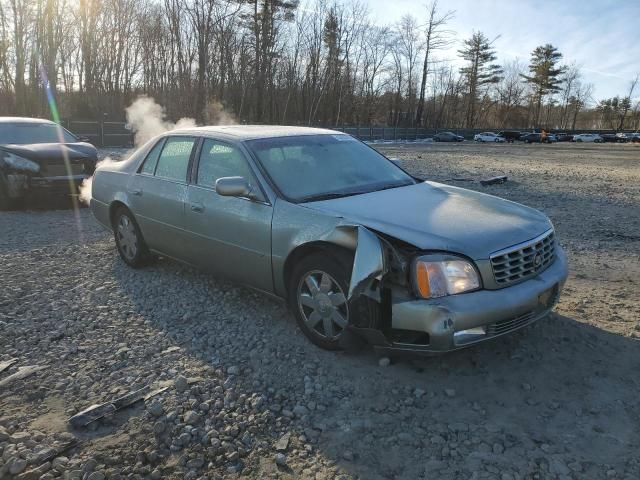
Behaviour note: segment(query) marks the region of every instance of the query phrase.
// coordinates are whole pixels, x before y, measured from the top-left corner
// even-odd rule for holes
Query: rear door
[[[185,260],[185,201],[187,193],[187,180],[191,159],[198,138],[189,136],[170,136],[160,140],[151,150],[137,173],[133,176],[128,188],[128,193],[134,213],[149,247],[171,257]]]
[[[189,232],[189,248],[190,262],[199,265],[224,276],[266,291],[273,291],[271,264],[271,222],[273,209],[261,191],[249,162],[239,146],[210,138],[204,138],[200,150],[199,157],[196,162],[191,185],[189,185],[185,210],[186,220],[186,228]],[[240,175],[250,182],[259,196],[259,199],[219,196],[215,190],[215,183],[218,178]]]

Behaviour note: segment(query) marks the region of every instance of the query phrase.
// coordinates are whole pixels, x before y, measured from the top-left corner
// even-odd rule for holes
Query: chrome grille
[[[529,312],[525,314],[511,319],[505,320],[488,325],[487,330],[487,335],[499,335],[516,329],[525,325],[531,321],[534,317],[534,312]]]
[[[490,256],[494,276],[496,283],[500,286],[506,286],[531,277],[544,270],[553,262],[555,254],[555,239],[553,230],[551,230],[528,242],[500,251]]]

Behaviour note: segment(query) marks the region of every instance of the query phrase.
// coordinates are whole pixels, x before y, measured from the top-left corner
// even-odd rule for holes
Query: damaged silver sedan
[[[337,350],[355,335],[384,350],[436,353],[458,349],[511,332],[546,316],[556,303],[567,276],[567,260],[547,216],[533,209],[485,194],[415,178],[376,151],[348,135],[329,130],[290,127],[228,126],[171,131],[149,142],[124,161],[100,167],[94,176],[91,208],[98,221],[114,232],[117,248],[123,260],[132,267],[144,266],[155,255],[167,256],[216,273],[286,300],[302,331],[316,346]]]

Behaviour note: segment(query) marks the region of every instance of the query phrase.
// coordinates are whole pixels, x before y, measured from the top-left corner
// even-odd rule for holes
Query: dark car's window
[[[180,181],[186,181],[190,156],[195,143],[197,139],[190,137],[169,137],[166,141],[159,157],[155,172],[155,176]]]
[[[52,143],[74,143],[79,141],[76,137],[65,129],[55,124],[43,123],[28,123],[0,123],[0,144],[29,144]]]
[[[276,186],[288,199],[298,202],[369,192],[382,189],[414,184],[414,180],[402,170],[373,149],[347,135],[341,134],[325,134],[321,135],[295,136],[251,140],[246,143],[254,153]]]
[[[252,178],[251,170],[243,154],[237,147],[211,139],[205,139],[202,146],[200,156],[196,183],[201,186],[214,187],[215,183],[218,178],[234,176],[240,176],[251,182]]]
[[[157,164],[158,163],[158,159],[164,143],[164,139],[160,139],[148,154],[140,171],[142,173],[150,175],[153,175]]]

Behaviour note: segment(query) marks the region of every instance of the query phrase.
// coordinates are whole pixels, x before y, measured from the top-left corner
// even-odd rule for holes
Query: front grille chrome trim
[[[492,268],[494,279],[498,287],[505,287],[523,281],[532,277],[543,271],[552,264],[555,258],[555,237],[554,230],[550,229],[539,236],[531,240],[496,252],[490,255],[490,260]]]

